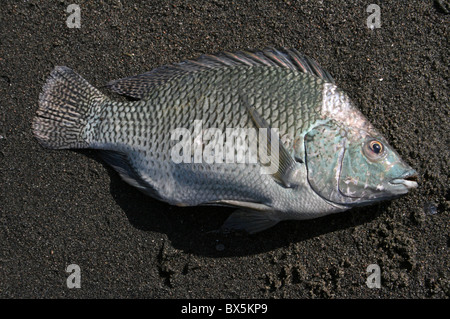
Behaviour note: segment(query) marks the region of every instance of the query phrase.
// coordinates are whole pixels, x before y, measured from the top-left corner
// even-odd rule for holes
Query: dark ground
[[[449,282],[449,114],[448,85],[449,1],[381,1],[381,29],[369,30],[366,25],[368,1],[103,1],[2,1],[0,13],[0,165],[1,172],[0,241],[0,297],[7,298],[378,298],[449,298]],[[111,80],[142,73],[158,66],[213,52],[269,46],[294,47],[314,58],[329,72],[409,164],[419,171],[421,181],[419,189],[400,199],[306,222],[284,222],[269,230],[253,236],[216,234],[208,232],[219,227],[232,210],[224,208],[175,208],[147,197],[126,184],[91,151],[51,151],[43,149],[32,136],[30,126],[42,86],[54,65],[65,65],[74,69],[98,88]],[[66,8],[72,2],[81,6],[81,29],[71,29],[66,26]],[[81,270],[81,289],[69,289],[66,285],[68,264],[78,264]],[[381,269],[381,289],[368,289],[366,267],[376,263]]]

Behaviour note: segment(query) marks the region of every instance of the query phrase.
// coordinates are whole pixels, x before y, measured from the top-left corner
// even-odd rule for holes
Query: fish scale
[[[221,205],[241,208],[227,219],[223,229],[241,229],[252,233],[266,229],[285,219],[308,219],[346,210],[356,205],[365,205],[377,200],[388,199],[400,195],[417,186],[415,171],[403,162],[397,154],[352,103],[346,94],[337,88],[332,77],[313,60],[292,49],[277,49],[269,48],[262,51],[225,52],[158,68],[143,74],[110,82],[107,86],[117,93],[132,97],[136,101],[118,102],[108,98],[68,67],[56,67],[44,86],[39,102],[39,108],[33,122],[34,135],[43,146],[54,149],[75,148],[96,148],[104,160],[114,168],[125,181],[147,194],[170,204],[181,206],[206,205]],[[226,162],[228,154],[235,158],[241,151],[228,145],[239,133],[236,129],[270,132],[267,140],[247,137],[247,143],[258,146],[257,162]],[[221,154],[204,135],[211,129],[219,130],[223,139],[223,153],[220,161],[206,162],[206,157],[197,157],[198,150],[212,156]],[[187,136],[182,136],[183,143],[189,142],[190,148],[171,136],[175,129]],[[176,162],[173,152],[181,151],[186,161]],[[261,159],[269,160],[265,165]]]
[[[167,83],[161,89],[157,88],[145,103],[133,108],[139,114],[151,114],[153,109],[157,111],[153,118],[160,119],[156,123],[150,120],[138,134],[129,134],[135,127],[135,122],[129,120],[131,105],[121,104],[115,114],[108,111],[114,108],[115,102],[108,102],[103,106],[102,117],[110,119],[99,126],[96,145],[119,143],[127,146],[127,148],[139,150],[140,146],[138,137],[153,126],[152,139],[161,142],[148,149],[147,157],[142,151],[137,152],[132,162],[134,169],[139,170],[143,176],[150,176],[153,184],[163,184],[167,181],[162,174],[154,174],[163,163],[170,163],[170,149],[173,145],[170,140],[171,130],[177,127],[186,127],[192,134],[194,120],[202,120],[203,128],[218,128],[225,132],[226,128],[240,127],[245,128],[254,128],[252,122],[238,98],[240,91],[252,96],[258,100],[256,109],[267,115],[270,125],[275,128],[280,128],[280,136],[289,130],[293,136],[294,132],[300,132],[311,123],[304,124],[300,121],[292,122],[288,127],[287,110],[295,107],[303,112],[317,112],[321,104],[321,94],[312,95],[302,101],[300,106],[287,102],[296,100],[292,95],[302,95],[306,75],[294,77],[288,75],[294,71],[276,68],[268,70],[257,68],[236,68],[224,73],[217,70],[202,73],[203,82],[201,86],[191,88],[189,84],[196,83],[195,79],[190,75],[186,81],[182,76]],[[224,171],[225,165],[219,163],[210,167],[208,176],[198,174],[204,171],[204,165],[188,165],[185,175],[178,177],[180,187],[173,190],[168,187],[162,191],[166,200],[181,205],[194,202],[203,203],[226,199],[248,200],[248,195],[237,189],[233,192],[223,192],[224,186],[232,183],[249,189],[262,178],[259,171],[259,167],[255,167],[252,174],[242,174],[249,171],[247,166],[236,164]],[[176,118],[179,122],[173,122],[178,106],[174,101],[179,101],[179,105],[193,104],[185,112],[182,117]],[[208,96],[209,106],[208,112],[204,112],[204,103],[190,103],[199,95]],[[191,194],[184,186],[187,179],[198,186],[195,194]],[[263,91],[263,80],[267,76],[275,87],[269,91]],[[165,96],[165,89],[168,85],[176,92],[190,92],[170,97]],[[265,202],[273,201],[272,197],[282,197],[282,189],[277,189],[274,194],[266,194]],[[225,114],[221,122],[210,122],[208,114]],[[111,121],[116,127],[120,127],[119,135],[109,137]],[[170,173],[180,168],[174,164],[166,164]],[[221,89],[209,94],[207,88],[212,86]],[[209,177],[214,181],[214,187],[206,181]],[[225,175],[221,180],[216,179],[215,174]],[[174,202],[170,193],[176,193],[177,198]],[[152,158],[151,166],[145,157]],[[312,81],[313,84],[320,85],[320,81]],[[148,119],[140,118],[140,124]],[[272,112],[274,103],[277,111]],[[235,176],[245,176],[246,180]],[[230,102],[225,104],[226,96]],[[122,147],[116,151],[124,151]],[[222,76],[215,76],[220,72]],[[196,193],[201,193],[201,198]],[[233,83],[232,87],[227,83]]]

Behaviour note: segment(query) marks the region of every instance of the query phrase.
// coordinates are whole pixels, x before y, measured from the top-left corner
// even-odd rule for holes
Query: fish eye
[[[380,154],[383,150],[383,145],[378,141],[371,141],[369,144],[369,146],[370,150],[376,154]]]
[[[377,160],[382,158],[385,152],[385,148],[383,144],[379,141],[373,139],[366,142],[363,148],[364,152],[364,153],[369,160]]]

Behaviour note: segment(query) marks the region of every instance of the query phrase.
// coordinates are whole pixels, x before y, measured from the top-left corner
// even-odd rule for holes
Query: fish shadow
[[[237,232],[225,233],[218,231],[223,223],[235,209],[226,207],[210,206],[180,207],[173,206],[147,196],[123,181],[116,171],[108,165],[94,152],[80,152],[102,163],[108,172],[110,179],[110,191],[114,199],[123,211],[133,227],[146,232],[155,232],[166,234],[174,248],[197,255],[213,257],[228,257],[252,255],[270,251],[336,231],[353,228],[376,219],[386,208],[391,202],[383,202],[363,207],[357,207],[345,212],[326,216],[311,220],[299,221],[283,221],[268,230],[253,235]]]

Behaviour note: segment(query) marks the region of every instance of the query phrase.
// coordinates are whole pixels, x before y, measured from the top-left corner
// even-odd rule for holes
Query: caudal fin
[[[68,67],[62,66],[56,66],[44,86],[39,98],[39,107],[32,124],[33,133],[41,145],[47,148],[56,149],[79,148],[87,148],[90,143],[86,139],[85,127],[106,98],[107,97],[91,85],[79,75]]]

